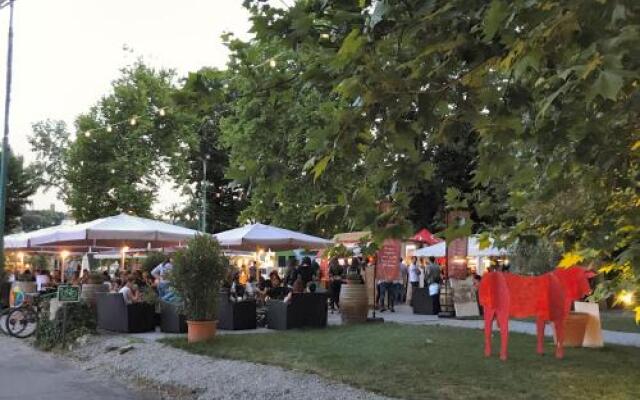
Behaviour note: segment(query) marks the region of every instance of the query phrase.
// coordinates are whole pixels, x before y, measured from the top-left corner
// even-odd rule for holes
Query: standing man
[[[400,282],[397,288],[396,295],[396,299],[398,303],[402,303],[406,301],[407,292],[408,276],[408,267],[404,262],[402,258],[400,258],[400,263],[399,267],[400,273]]]
[[[419,287],[420,283],[420,279],[421,271],[418,265],[418,260],[416,256],[411,257],[411,263],[408,269],[409,284],[411,292],[408,296],[409,300],[411,299],[413,291],[414,289]]]
[[[428,263],[426,271],[426,281],[428,285],[429,294],[432,300],[434,314],[438,315],[440,311],[439,290],[441,279],[441,272],[440,267],[435,261],[435,257],[431,256]]]
[[[157,281],[158,292],[158,296],[163,300],[169,293],[169,275],[173,267],[170,256],[167,256],[164,262],[161,263],[152,270],[151,274]]]

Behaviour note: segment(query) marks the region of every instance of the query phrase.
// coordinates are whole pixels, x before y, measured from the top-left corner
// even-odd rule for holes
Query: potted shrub
[[[224,255],[217,241],[208,235],[199,235],[187,242],[187,246],[174,254],[174,266],[170,276],[170,280],[178,296],[182,299],[184,312],[187,319],[189,342],[197,342],[211,339],[215,336],[217,325],[216,319],[218,306],[217,302],[221,286],[229,268],[229,261]]]

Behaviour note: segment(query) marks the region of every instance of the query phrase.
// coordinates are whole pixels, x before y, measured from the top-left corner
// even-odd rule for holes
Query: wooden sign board
[[[470,317],[479,316],[479,309],[476,297],[476,290],[474,286],[472,277],[468,277],[467,279],[450,279],[450,281],[453,293],[453,300],[456,317]]]
[[[574,302],[575,311],[589,314],[589,318],[587,324],[582,346],[585,347],[599,348],[604,346],[601,324],[599,309],[599,305],[597,303],[581,302]]]
[[[465,235],[465,237],[455,239],[447,242],[446,254],[447,260],[447,275],[452,278],[459,279],[466,279],[468,275],[467,266],[468,244],[468,239]],[[470,217],[469,211],[452,211],[447,214],[447,225],[450,227],[454,227],[464,225]]]
[[[400,280],[400,267],[399,267],[401,255],[401,248],[402,244],[400,240],[392,239],[385,239],[381,248],[378,252],[376,278],[379,279],[383,279],[387,281]]]
[[[58,301],[61,303],[78,302],[80,298],[80,287],[78,286],[66,285],[62,285],[58,287]]]

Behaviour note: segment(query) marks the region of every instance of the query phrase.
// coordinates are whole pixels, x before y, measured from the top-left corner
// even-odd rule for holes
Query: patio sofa
[[[160,327],[162,332],[169,333],[187,333],[187,328],[186,319],[184,315],[180,313],[179,306],[175,304],[162,301],[160,301]]]
[[[155,306],[145,303],[126,304],[121,293],[97,293],[96,299],[97,315],[97,327],[104,330],[127,333],[135,333],[146,332],[155,330]]]
[[[434,315],[434,305],[427,288],[413,288],[411,304],[413,308],[413,314],[430,315]]]
[[[257,323],[256,304],[255,300],[248,300],[236,302],[230,300],[228,291],[221,291],[219,295],[218,322],[217,328],[223,330],[239,330],[256,329]]]
[[[267,300],[267,325],[269,329],[282,330],[309,327],[326,327],[327,323],[327,314],[328,308],[327,301],[327,297],[325,293],[306,293],[302,294],[294,294],[291,299],[290,304],[280,300]]]

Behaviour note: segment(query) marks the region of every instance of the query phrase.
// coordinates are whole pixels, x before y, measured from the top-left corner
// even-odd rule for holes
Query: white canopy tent
[[[222,246],[228,249],[254,251],[260,247],[273,250],[287,250],[306,247],[314,249],[318,249],[327,247],[333,243],[329,240],[272,226],[260,224],[253,224],[222,232],[214,235],[214,236]]]
[[[200,233],[197,231],[159,221],[137,217],[125,214],[115,215],[76,225],[62,225],[43,229],[18,236],[14,238],[5,237],[5,240],[9,239],[16,245],[25,245],[24,239],[27,238],[26,248],[33,248],[94,246],[101,247],[166,247],[178,245]]]
[[[474,236],[468,238],[468,257],[482,257],[503,256],[507,254],[507,250],[499,248],[493,246],[493,240],[490,240],[491,244],[488,248],[481,249],[478,237]],[[431,256],[436,257],[446,257],[446,242],[442,242],[437,244],[419,249],[416,252],[416,256],[421,257],[427,257]]]

